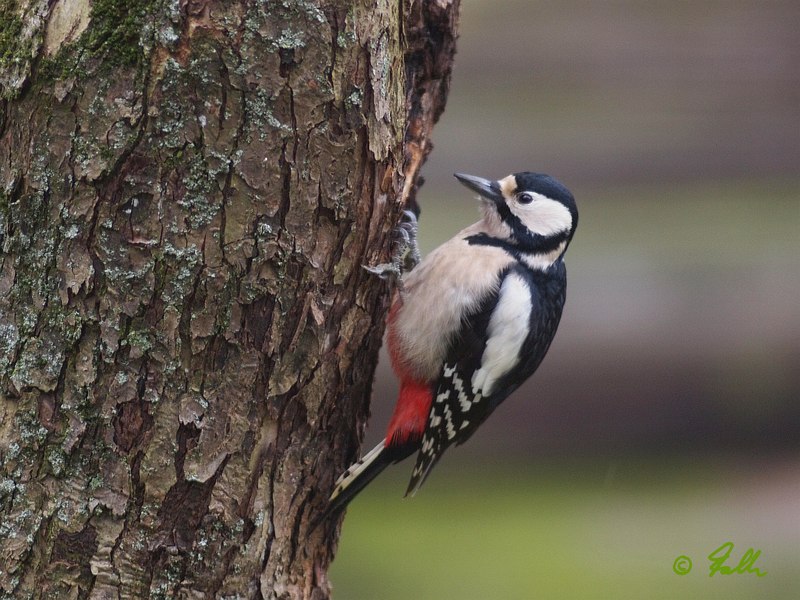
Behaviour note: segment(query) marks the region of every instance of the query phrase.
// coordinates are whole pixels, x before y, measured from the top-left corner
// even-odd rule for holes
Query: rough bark
[[[453,52],[458,1],[301,0],[282,2],[243,0],[0,0],[0,518],[0,588],[4,598],[164,597],[325,598],[330,594],[326,571],[335,549],[336,523],[309,532],[309,525],[324,506],[336,475],[356,454],[365,419],[389,289],[360,266],[388,260],[392,228],[405,204],[412,201],[418,171],[429,150],[429,130],[444,107]]]

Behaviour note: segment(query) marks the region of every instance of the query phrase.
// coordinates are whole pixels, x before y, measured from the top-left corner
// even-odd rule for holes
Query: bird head
[[[484,223],[487,235],[508,241],[526,252],[539,253],[550,253],[558,249],[560,255],[565,251],[577,227],[578,213],[574,198],[567,188],[549,175],[521,171],[498,180],[490,180],[466,174],[455,174],[456,178],[467,187],[479,194],[483,203]]]

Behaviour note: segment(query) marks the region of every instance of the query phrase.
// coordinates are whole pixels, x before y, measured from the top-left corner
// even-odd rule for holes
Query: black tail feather
[[[330,500],[325,512],[325,516],[336,514],[345,508],[355,497],[362,490],[390,464],[394,461],[394,457],[384,446],[384,440],[360,460],[349,467],[340,478]]]

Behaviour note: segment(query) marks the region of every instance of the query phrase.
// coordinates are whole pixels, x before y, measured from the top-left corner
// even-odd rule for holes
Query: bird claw
[[[416,216],[411,210],[404,210],[401,222],[393,232],[399,238],[394,241],[397,247],[393,254],[391,263],[384,263],[373,266],[364,265],[363,268],[383,280],[394,280],[400,283],[402,275],[412,270],[420,262],[421,257],[417,242],[418,221]]]
[[[394,256],[394,262],[402,265],[402,271],[407,272],[413,269],[422,260],[417,241],[418,225],[417,215],[412,211],[406,209],[403,213],[403,219],[395,231],[403,239],[399,244],[398,252]]]
[[[387,280],[400,277],[401,273],[399,266],[393,263],[383,263],[373,266],[363,265],[362,267],[367,271],[383,280]]]

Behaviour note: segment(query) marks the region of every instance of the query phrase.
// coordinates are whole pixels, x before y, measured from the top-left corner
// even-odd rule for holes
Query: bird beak
[[[497,182],[466,174],[457,173],[453,175],[464,185],[479,194],[484,198],[488,199],[496,203],[503,200],[502,192]]]

